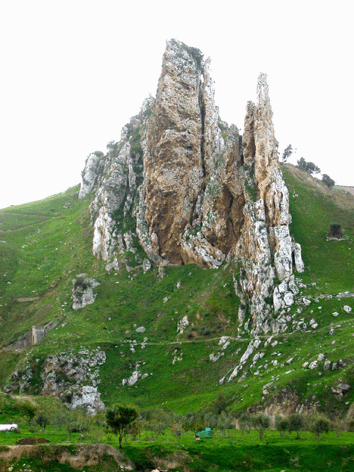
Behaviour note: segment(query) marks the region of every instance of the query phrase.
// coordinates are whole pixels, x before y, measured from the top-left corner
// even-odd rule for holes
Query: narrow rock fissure
[[[202,82],[200,82],[199,97],[199,103],[201,122],[201,140],[200,144],[201,158],[201,164],[203,173],[203,177],[204,179],[206,175],[205,162],[205,139],[204,135],[205,129],[205,106],[203,94]],[[205,182],[204,185],[205,187]]]
[[[239,240],[238,239],[235,229],[233,220],[232,215],[232,207],[234,200],[234,198],[231,193],[229,189],[226,186],[226,190],[228,194],[229,198],[229,204],[227,210],[228,219],[232,230],[232,232],[235,238],[235,241]]]

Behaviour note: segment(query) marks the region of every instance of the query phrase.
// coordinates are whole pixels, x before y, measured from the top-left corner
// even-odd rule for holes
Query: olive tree
[[[331,423],[329,419],[322,415],[321,415],[314,418],[313,419],[311,423],[311,431],[312,431],[317,434],[319,441],[321,438],[321,434],[323,433],[327,433],[330,431],[331,427]]]
[[[106,420],[107,426],[111,429],[114,434],[118,436],[119,440],[119,448],[122,448],[122,440],[124,436],[128,433],[129,429],[134,423],[137,419],[139,414],[137,409],[134,405],[128,404],[125,405],[117,404],[112,407],[114,408],[106,410]]]
[[[46,426],[50,423],[50,419],[48,415],[45,411],[41,410],[40,412],[39,410],[34,418],[35,423],[36,423],[41,427],[43,434],[45,431]]]
[[[252,423],[255,429],[259,430],[259,439],[262,439],[265,430],[269,429],[271,422],[271,417],[264,413],[262,413],[255,415],[252,419]]]
[[[245,412],[241,414],[241,416],[237,419],[239,427],[242,432],[242,436],[244,435],[244,431],[250,432],[249,431],[252,422],[251,420],[251,416],[247,413]]]
[[[289,418],[289,422],[290,426],[289,427],[289,431],[295,431],[297,434],[296,438],[300,440],[300,431],[304,429],[306,424],[305,417],[298,413],[292,413]]]
[[[278,432],[279,432],[281,438],[283,438],[283,436],[284,432],[289,431],[290,427],[290,423],[288,418],[281,415],[279,415],[275,417],[275,427]]]

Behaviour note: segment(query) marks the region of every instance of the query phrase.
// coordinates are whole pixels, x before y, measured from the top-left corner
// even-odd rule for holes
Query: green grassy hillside
[[[235,368],[251,340],[246,332],[238,337],[237,314],[240,301],[233,288],[234,263],[225,264],[216,270],[200,268],[194,265],[165,268],[165,276],[161,279],[155,266],[144,275],[139,265],[134,268],[132,254],[119,255],[120,270],[107,272],[104,262],[93,257],[91,249],[93,232],[89,217],[90,195],[79,202],[76,187],[42,201],[0,210],[0,346],[0,384],[4,388],[13,369],[24,370],[28,365],[35,374],[29,382],[28,393],[39,394],[44,384],[39,374],[47,356],[59,352],[77,353],[83,348],[104,350],[107,357],[105,364],[100,367],[99,390],[106,405],[119,401],[131,401],[144,408],[162,405],[180,412],[197,410],[214,402],[220,393],[224,394],[233,410],[261,407],[271,409],[273,404],[288,400],[331,412],[347,412],[354,399],[354,386],[340,398],[330,390],[341,382],[352,383],[353,373],[354,297],[336,297],[341,292],[354,292],[354,197],[336,189],[330,190],[312,177],[290,165],[282,165],[290,196],[290,209],[293,219],[290,234],[301,244],[306,270],[300,277],[307,286],[301,293],[312,301],[308,307],[294,305],[287,314],[289,329],[265,345],[265,336],[258,351],[264,356],[253,364],[253,355],[249,358],[242,371],[248,373],[243,381],[239,382],[241,375],[232,381],[220,385],[218,381]],[[97,296],[93,304],[76,311],[71,308],[72,279],[83,272],[98,281]],[[39,343],[21,350],[12,350],[7,347],[30,330],[33,325],[43,325],[51,321],[60,323]],[[342,241],[326,240],[330,223],[340,223],[346,232]],[[190,325],[181,334],[177,334],[177,322],[187,314]],[[302,363],[315,361],[320,353],[325,356],[315,369],[302,368]],[[137,369],[143,377],[133,385],[122,385]],[[333,363],[343,359],[339,370],[324,370],[325,359]],[[230,344],[222,351],[221,336],[229,336]],[[127,271],[123,258],[130,258],[131,272]],[[313,318],[319,326],[311,330],[309,324]],[[136,329],[142,326],[147,330],[137,334]],[[348,313],[342,309],[349,305],[353,311]],[[213,355],[220,358],[214,362],[209,357]],[[306,325],[296,328],[302,320]]]

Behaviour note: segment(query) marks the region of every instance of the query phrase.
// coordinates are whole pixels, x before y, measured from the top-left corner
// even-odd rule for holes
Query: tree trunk
[[[119,448],[122,449],[122,435],[119,435]]]

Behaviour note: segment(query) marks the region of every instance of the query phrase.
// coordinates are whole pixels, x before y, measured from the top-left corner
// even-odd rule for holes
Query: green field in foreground
[[[168,470],[181,471],[255,471],[288,472],[299,471],[314,472],[323,470],[347,472],[354,470],[354,433],[343,433],[339,439],[333,432],[326,434],[319,442],[311,432],[302,432],[300,440],[295,439],[296,435],[292,433],[281,438],[276,431],[267,431],[263,440],[259,440],[257,431],[243,433],[239,430],[229,430],[225,435],[215,434],[213,438],[195,441],[193,432],[184,433],[178,440],[169,431],[152,441],[149,434],[145,432],[135,440],[123,445],[122,451],[135,465],[135,471],[152,471],[159,463],[160,470],[166,470],[166,464],[175,465]],[[11,462],[13,472],[28,470],[35,472],[48,470],[70,472],[76,470],[67,465],[52,461],[46,464],[40,459],[23,455],[20,460]],[[55,433],[49,429],[45,434],[32,434],[31,437],[43,437],[56,443],[67,444],[72,454],[76,453],[82,440],[79,434],[73,434],[71,446],[67,441],[67,435]],[[98,472],[102,470],[117,470],[107,457],[107,461],[94,467],[84,466],[79,469],[88,472]],[[9,443],[14,444],[15,440],[27,436],[27,434],[1,433],[0,440],[2,444]],[[115,436],[102,434],[100,441],[118,448],[118,442]],[[44,456],[48,447],[52,449],[52,445],[42,445],[34,447]],[[3,445],[0,450],[5,450]]]

